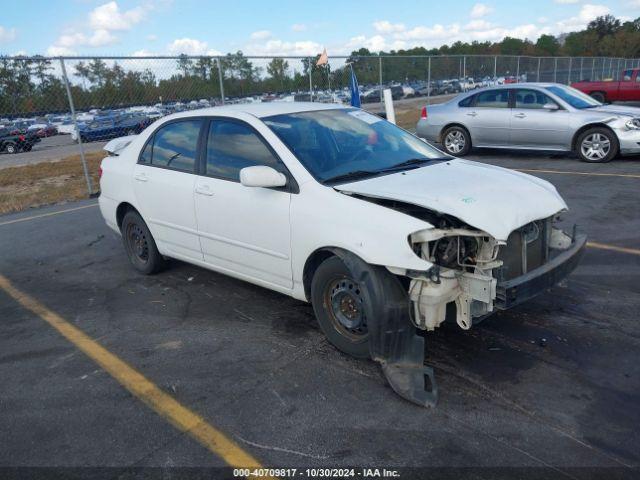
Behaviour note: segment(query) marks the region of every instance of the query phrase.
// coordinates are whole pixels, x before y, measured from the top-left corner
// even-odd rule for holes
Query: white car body
[[[448,234],[431,223],[361,198],[396,200],[457,218],[491,240],[495,246],[504,245],[512,232],[536,220],[549,219],[568,208],[550,182],[511,170],[453,158],[437,165],[329,187],[316,181],[275,133],[261,121],[261,117],[294,112],[344,108],[330,104],[273,102],[265,104],[228,106],[179,113],[165,117],[135,137],[125,139],[130,143],[115,156],[103,159],[100,204],[101,212],[109,226],[119,233],[118,208],[125,203],[133,206],[146,222],[162,255],[182,260],[254,283],[305,301],[309,300],[304,283],[305,264],[316,251],[328,247],[343,249],[356,255],[369,264],[383,266],[400,276],[412,271],[429,271],[435,263],[415,253],[408,239],[432,240]],[[275,151],[294,178],[300,191],[295,194],[261,188],[249,188],[234,182],[137,164],[138,155],[150,135],[171,120],[203,116],[227,117],[245,122],[255,129]],[[486,276],[480,283],[494,293],[485,298],[485,313],[492,312],[496,281]],[[422,328],[433,329],[445,319],[439,315],[437,319],[423,324]],[[470,327],[469,318],[457,321],[464,328]],[[557,236],[558,243],[566,243],[567,239]]]
[[[409,326],[432,331],[448,318],[448,305],[455,304],[455,320],[463,330],[496,309],[508,308],[536,295],[566,276],[577,264],[586,242],[586,236],[568,235],[552,226],[556,216],[568,207],[549,182],[511,170],[448,157],[382,119],[364,111],[333,104],[286,102],[269,103],[226,106],[174,114],[161,119],[136,136],[113,140],[105,147],[111,154],[102,161],[100,209],[107,224],[119,234],[124,221],[125,245],[133,263],[131,251],[148,252],[139,242],[149,234],[130,233],[143,222],[155,243],[154,258],[171,257],[256,284],[304,301],[313,301],[315,313],[331,307],[366,319],[369,330],[353,344],[366,346],[372,358],[381,362],[387,379],[398,394],[420,405],[434,405],[438,390],[426,391],[426,375],[433,385],[433,372],[423,365],[423,340]],[[198,138],[196,153],[186,155],[196,164],[192,173],[139,160],[149,144],[156,148],[156,132],[171,122],[213,118],[250,129],[275,156],[278,168],[258,163],[238,170],[238,179],[197,173],[208,167],[208,140],[202,123],[196,135],[172,138]],[[389,171],[365,171],[366,179],[353,180],[362,170],[321,178],[302,162],[275,131],[305,132],[297,114],[322,117],[313,125],[337,124],[341,129],[323,132],[331,139],[313,154],[320,155],[341,141],[330,132],[340,132],[348,137],[338,163],[328,172],[353,164],[360,155],[373,153],[372,142],[382,148],[398,148]],[[335,256],[356,280],[346,281],[340,302],[317,292],[336,292],[318,273]],[[246,139],[238,137],[229,144],[228,132],[218,140],[228,148],[223,155],[242,156]],[[363,161],[368,165],[385,160],[394,150],[383,150],[382,157],[369,156]],[[178,153],[162,144],[160,158],[178,158]],[[342,299],[367,291],[356,304],[345,304]],[[344,156],[354,140],[368,140],[363,148],[359,142],[349,156]],[[419,152],[428,158],[405,158],[406,152]],[[334,345],[358,355],[335,339],[329,339]],[[302,155],[309,144],[301,140]],[[398,147],[403,141],[409,150]]]

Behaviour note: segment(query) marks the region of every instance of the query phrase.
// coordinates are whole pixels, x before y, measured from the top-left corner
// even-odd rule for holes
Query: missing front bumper
[[[571,246],[567,249],[559,253],[541,266],[518,277],[498,283],[496,289],[496,297],[494,301],[494,308],[502,310],[508,309],[536,296],[556,284],[570,274],[577,266],[584,252],[586,244],[586,235],[580,234],[574,236]]]

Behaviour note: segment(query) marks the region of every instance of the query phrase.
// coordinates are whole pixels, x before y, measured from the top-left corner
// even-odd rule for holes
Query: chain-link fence
[[[18,153],[26,163],[60,159],[73,154],[80,155],[86,173],[85,154],[99,151],[108,139],[137,133],[162,116],[179,111],[235,103],[306,101],[350,103],[350,80],[352,67],[359,82],[363,108],[381,109],[382,88],[391,88],[394,101],[399,102],[409,98],[422,97],[428,103],[435,97],[495,84],[525,82],[555,82],[569,84],[576,81],[618,79],[622,70],[640,66],[639,59],[579,57],[540,57],[472,55],[444,56],[368,56],[332,57],[326,65],[316,66],[317,57],[249,57],[239,53],[218,57],[90,57],[84,58],[0,57],[0,149],[2,153]],[[92,193],[97,189],[86,174],[88,192]]]

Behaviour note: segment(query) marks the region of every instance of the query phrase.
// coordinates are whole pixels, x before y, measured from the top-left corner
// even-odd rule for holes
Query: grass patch
[[[0,214],[22,211],[29,208],[88,198],[88,193],[81,160],[79,155],[74,155],[55,162],[43,162],[38,164],[5,168],[0,170]],[[90,152],[85,155],[92,180],[94,192],[99,189],[98,171],[101,160],[105,157],[106,152]]]
[[[421,114],[420,109],[416,108],[396,112],[396,124],[401,127],[411,132],[415,132],[416,126]]]

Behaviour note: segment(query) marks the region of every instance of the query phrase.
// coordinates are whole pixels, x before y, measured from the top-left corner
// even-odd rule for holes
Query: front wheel
[[[13,154],[18,153],[18,149],[17,149],[16,145],[10,143],[6,145],[5,149],[8,154]]]
[[[605,103],[606,101],[606,97],[604,93],[602,92],[592,92],[590,95],[593,99],[601,103]]]
[[[471,149],[471,139],[467,130],[461,127],[454,126],[446,129],[442,136],[442,144],[446,152],[453,156],[463,156],[469,153]]]
[[[589,129],[582,133],[578,138],[576,144],[576,152],[582,161],[593,163],[603,163],[611,161],[617,155],[619,147],[617,136],[611,131],[605,128],[598,127]]]
[[[126,252],[133,267],[142,274],[148,275],[156,273],[164,268],[165,264],[165,260],[159,252],[155,242],[146,224],[140,215],[135,211],[129,211],[124,217],[122,222],[121,229],[122,237]]]
[[[335,256],[327,259],[317,269],[313,277],[311,287],[311,298],[315,315],[323,332],[331,344],[343,352],[358,358],[366,358],[370,357],[369,350],[367,319],[365,311],[363,286],[354,280],[353,275],[339,257]]]

